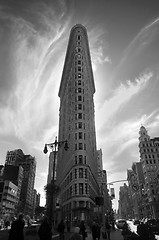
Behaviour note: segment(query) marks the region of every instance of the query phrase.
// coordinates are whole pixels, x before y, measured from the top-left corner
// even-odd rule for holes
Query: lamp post
[[[55,168],[56,156],[59,146],[60,148],[63,144],[64,146],[65,151],[69,150],[68,149],[68,145],[67,140],[63,141],[57,141],[57,137],[55,137],[55,141],[53,143],[49,143],[45,144],[43,152],[45,153],[43,154],[47,154],[48,150],[47,147],[51,148],[54,154],[53,163],[53,175],[51,183],[51,195],[53,195],[49,197],[51,197],[50,202],[50,208],[48,213],[49,215],[49,222],[52,227],[52,222],[54,221],[53,217],[54,203],[54,193],[58,188],[55,184]]]

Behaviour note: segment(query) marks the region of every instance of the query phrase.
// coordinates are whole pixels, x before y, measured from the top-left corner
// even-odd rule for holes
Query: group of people
[[[19,214],[18,218],[14,221],[12,223],[11,228],[9,231],[9,236],[8,240],[24,240],[24,232],[23,232],[25,224],[24,218],[23,214]],[[100,240],[100,238],[101,234],[104,239],[104,232],[106,235],[106,239],[110,240],[110,231],[111,227],[109,223],[107,221],[105,225],[106,226],[101,225],[97,222],[94,221],[91,226],[90,229],[92,233],[92,240]],[[49,224],[47,217],[45,217],[42,222],[37,232],[40,240],[51,240],[52,238],[52,230]],[[81,221],[79,225],[75,227],[74,228],[74,233],[70,235],[70,240],[86,240],[87,236],[87,229],[84,221]],[[64,240],[65,238],[65,229],[67,229],[67,232],[70,232],[70,223],[71,222],[67,221],[66,222],[62,219],[58,225],[57,230],[60,236],[60,240]]]

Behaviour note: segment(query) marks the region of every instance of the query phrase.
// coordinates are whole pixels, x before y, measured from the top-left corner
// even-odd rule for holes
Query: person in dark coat
[[[97,236],[97,225],[95,221],[94,223],[93,221],[91,230],[92,232],[92,239],[95,240],[96,240]]]
[[[97,225],[97,229],[96,238],[99,240],[100,240],[101,231],[101,227],[99,223],[95,224]]]
[[[105,225],[106,231],[108,240],[110,240],[110,238],[111,226],[109,222],[107,221],[106,220]]]
[[[87,236],[86,227],[83,220],[82,222],[81,220],[80,228],[80,232],[82,236],[82,239],[85,240]]]
[[[80,230],[80,228],[79,227],[75,227],[74,229],[74,233],[71,237],[71,238],[68,239],[70,240],[82,240],[82,236],[79,234]]]
[[[9,232],[9,236],[8,240],[24,240],[24,235],[23,231],[25,224],[23,217],[23,214],[19,214],[19,215],[18,219],[12,222],[11,228]]]
[[[64,240],[64,236],[65,226],[63,219],[62,219],[60,223],[58,225],[57,229],[60,235],[60,240]]]
[[[40,240],[51,240],[52,238],[52,233],[51,228],[48,222],[48,218],[47,220],[46,216],[43,220],[43,221],[40,226],[38,232],[38,233]]]
[[[138,239],[143,240],[153,240],[155,239],[155,235],[153,233],[151,228],[146,224],[142,222],[137,226],[137,232],[140,238]]]

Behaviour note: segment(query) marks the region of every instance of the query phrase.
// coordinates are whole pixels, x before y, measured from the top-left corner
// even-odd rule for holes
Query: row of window
[[[69,203],[67,204],[62,207],[63,212],[68,212],[69,211],[70,213],[72,208],[83,207],[90,208],[92,204],[93,203],[91,203],[88,201],[73,201],[72,205],[71,203]]]
[[[159,142],[153,142],[155,143],[150,142],[152,143],[143,143],[142,146],[145,147],[151,147],[155,146],[159,147]],[[146,138],[146,140],[147,140],[147,139]]]
[[[79,184],[74,184],[74,185],[69,187],[63,194],[63,196],[62,194],[63,201],[65,201],[71,197],[77,195],[87,195],[88,193],[88,184],[86,183],[77,183]]]
[[[153,158],[154,159],[155,157],[155,155],[145,155],[147,154],[144,155],[146,159],[149,158]],[[156,160],[151,160],[150,159],[150,163],[156,163]],[[159,158],[159,154],[156,155],[157,157],[158,158]]]
[[[72,178],[76,179],[79,178],[83,178],[87,179],[88,177],[88,169],[86,168],[80,168],[76,169],[76,167],[74,170],[70,172],[70,173],[67,177],[63,183],[62,188],[64,188],[69,185],[69,183],[74,179]],[[83,155],[79,155],[77,159],[77,156],[75,156],[75,163],[76,165],[78,160],[80,164],[83,164],[83,160],[84,161],[86,165],[86,157],[83,157]]]
[[[85,105],[80,103],[79,104],[75,104],[75,108],[76,112],[78,110],[83,110],[84,112],[85,108]]]
[[[86,144],[84,143],[75,143],[75,151],[80,150],[86,150]]]
[[[82,132],[77,132],[79,133],[75,133],[75,140],[85,139],[84,140],[86,139],[85,135],[86,137],[86,134]]]
[[[155,148],[157,149],[153,148],[155,149],[151,148],[152,149],[147,148],[145,149],[144,147],[143,152],[158,152],[159,150],[159,149]]]
[[[85,114],[83,113],[78,113],[76,114],[75,115],[75,120],[81,119],[85,120]]]

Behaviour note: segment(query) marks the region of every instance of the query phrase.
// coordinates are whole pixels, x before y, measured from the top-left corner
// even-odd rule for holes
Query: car
[[[139,225],[140,224],[140,220],[136,219],[135,219],[133,223],[135,225]]]
[[[149,219],[144,223],[146,224],[151,227],[151,228],[153,232],[153,233],[158,235],[159,233],[159,219]]]
[[[124,219],[120,219],[116,221],[116,225],[118,229],[122,229],[125,223],[126,223],[128,222]]]

